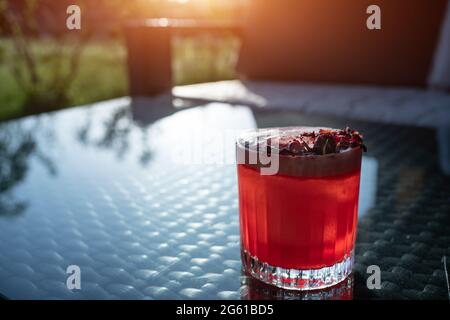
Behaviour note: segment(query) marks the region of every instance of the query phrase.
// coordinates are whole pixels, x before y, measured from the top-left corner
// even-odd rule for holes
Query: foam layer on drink
[[[362,152],[366,150],[361,134],[349,128],[342,129],[336,129],[312,127],[286,127],[282,128],[259,129],[245,133],[238,138],[237,145],[237,156],[239,164],[244,164],[258,170],[262,167],[268,167],[277,161],[279,167],[278,174],[292,176],[312,177],[325,176],[334,176],[348,174],[360,169]]]

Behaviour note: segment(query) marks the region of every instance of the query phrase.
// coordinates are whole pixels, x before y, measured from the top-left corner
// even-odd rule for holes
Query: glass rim
[[[291,126],[287,127],[281,127],[261,128],[246,130],[239,134],[236,141],[237,164],[243,164],[259,171],[267,167],[270,160],[276,161],[278,168],[276,174],[291,176],[306,177],[338,176],[352,173],[360,169],[361,165],[362,153],[361,147],[351,147],[344,151],[329,153],[321,155],[317,154],[297,155],[286,155],[274,152],[269,155],[264,148],[252,148],[245,144],[249,141],[254,146],[259,144],[259,138],[267,139],[272,134],[277,137],[281,137],[285,134],[290,133],[296,133],[317,131],[321,129],[340,130],[335,128],[312,126]],[[259,161],[260,157],[265,161]]]

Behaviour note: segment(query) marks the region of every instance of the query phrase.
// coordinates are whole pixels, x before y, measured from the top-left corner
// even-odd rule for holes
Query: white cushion
[[[242,104],[262,108],[298,110],[310,114],[316,114],[343,117],[349,119],[356,119],[388,123],[421,126],[426,127],[438,127],[450,125],[450,94],[444,92],[402,87],[361,86],[349,85],[332,85],[301,83],[264,82],[232,80],[174,87],[173,95],[180,98],[204,101],[216,101],[237,104]]]

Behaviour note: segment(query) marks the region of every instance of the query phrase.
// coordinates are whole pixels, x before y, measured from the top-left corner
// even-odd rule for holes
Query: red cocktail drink
[[[364,147],[360,134],[349,129],[341,130],[310,128],[281,128],[279,129],[262,129],[242,136],[237,142],[237,151],[245,161],[238,161],[239,198],[242,258],[244,269],[257,278],[265,282],[279,287],[302,290],[323,288],[334,285],[343,280],[351,273],[356,230],[362,148]],[[278,157],[278,169],[275,174],[267,175],[260,174],[264,165],[257,161],[252,163],[249,159],[258,157],[264,151],[270,158]]]

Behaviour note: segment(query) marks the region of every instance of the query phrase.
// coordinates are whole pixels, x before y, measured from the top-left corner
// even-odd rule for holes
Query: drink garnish
[[[299,156],[316,155],[324,155],[334,153],[340,153],[355,148],[361,148],[365,153],[367,149],[363,142],[363,136],[357,131],[347,127],[344,129],[320,129],[316,131],[305,131],[297,133],[293,132],[286,136],[272,136],[265,139],[265,142],[260,143],[260,147],[266,145],[268,153],[277,152],[281,155]],[[277,148],[274,142],[279,143]]]

